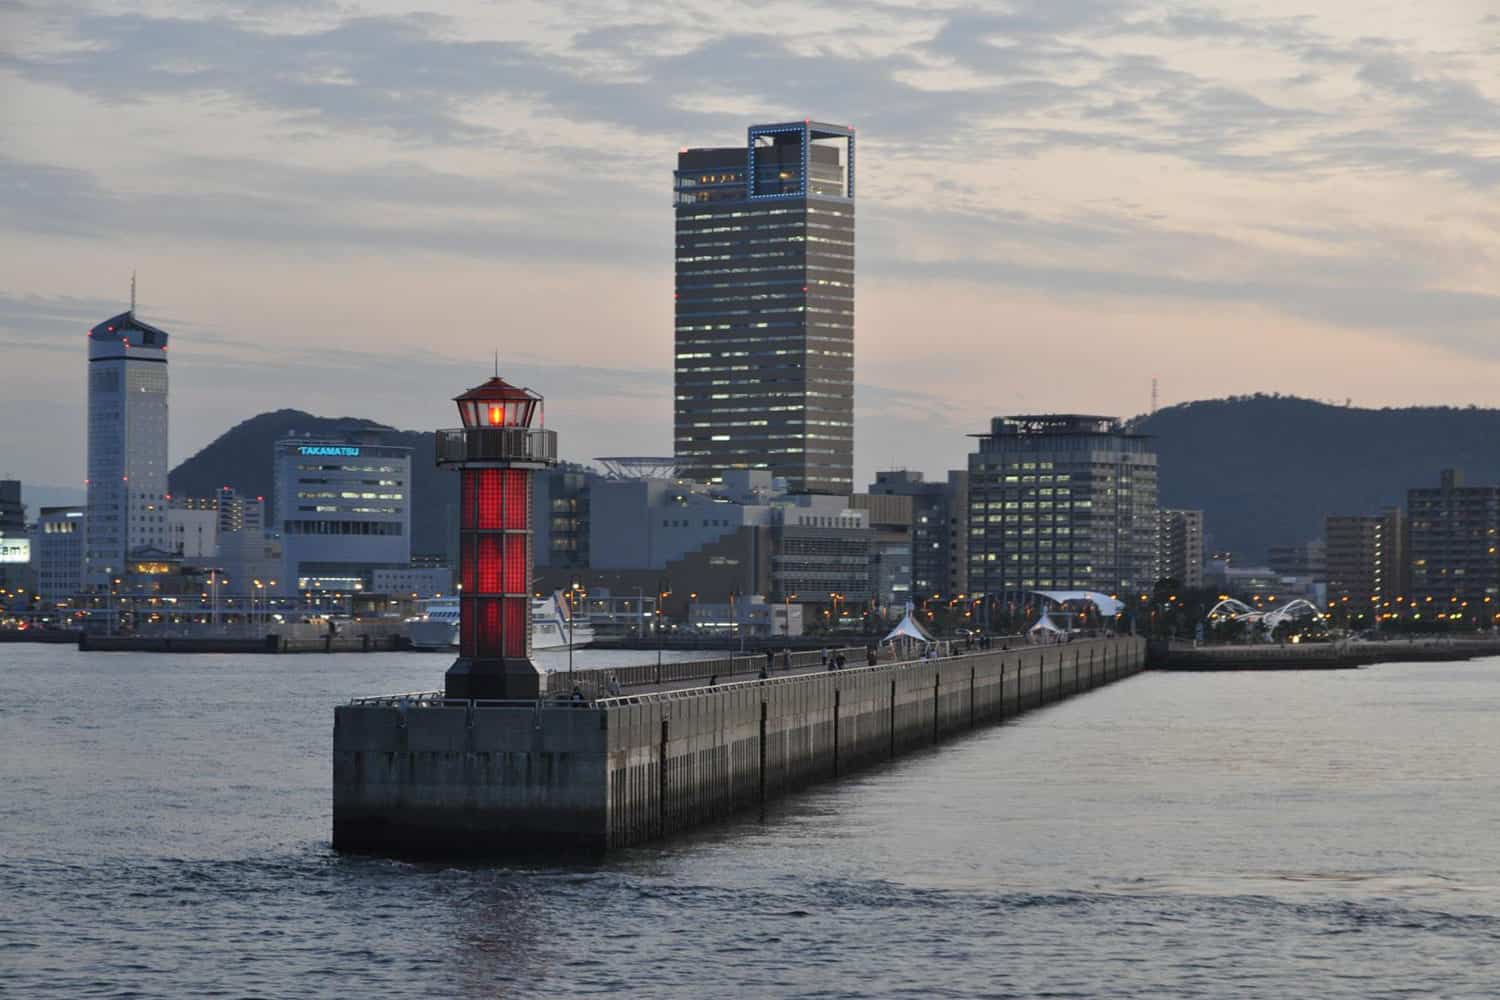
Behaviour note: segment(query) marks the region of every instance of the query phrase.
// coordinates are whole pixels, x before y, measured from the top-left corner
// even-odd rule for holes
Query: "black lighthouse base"
[[[505,699],[536,700],[545,692],[545,674],[527,658],[489,659],[477,659],[459,658],[445,674],[445,697],[460,699]]]

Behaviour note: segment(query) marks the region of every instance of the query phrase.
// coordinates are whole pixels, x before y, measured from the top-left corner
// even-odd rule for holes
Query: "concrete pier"
[[[427,694],[363,700],[336,708],[334,740],[334,847],[345,850],[453,855],[568,850],[599,851],[641,843],[761,805],[793,789],[828,780],[1138,672],[1145,667],[1145,640],[1123,636],[1011,650],[986,650],[934,660],[893,663],[668,690],[641,687],[623,695],[576,703],[463,701]]]

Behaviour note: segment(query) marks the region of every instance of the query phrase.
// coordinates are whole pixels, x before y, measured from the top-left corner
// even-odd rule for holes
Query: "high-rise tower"
[[[89,331],[87,503],[85,534],[84,585],[91,588],[107,586],[111,576],[124,572],[130,552],[143,548],[170,549],[170,533],[167,521],[168,489],[168,413],[167,332],[136,319],[133,308],[95,326]]]
[[[682,149],[675,174],[676,224],[675,385],[674,451],[680,475],[713,482],[727,469],[767,469],[786,480],[792,492],[851,494],[853,462],[854,249],[854,129],[804,121],[750,126],[746,147]]]

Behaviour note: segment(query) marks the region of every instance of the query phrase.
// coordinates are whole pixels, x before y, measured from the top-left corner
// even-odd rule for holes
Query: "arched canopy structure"
[[[1226,598],[1215,604],[1206,617],[1209,623],[1226,620],[1260,625],[1268,634],[1285,621],[1307,618],[1317,619],[1322,617],[1316,606],[1307,600],[1298,598],[1270,609],[1253,608],[1236,599]]]
[[[1103,617],[1110,618],[1117,614],[1123,607],[1123,603],[1117,599],[1098,592],[1080,590],[1076,591],[1032,591],[1037,595],[1059,604],[1075,602],[1085,602],[1092,603]]]

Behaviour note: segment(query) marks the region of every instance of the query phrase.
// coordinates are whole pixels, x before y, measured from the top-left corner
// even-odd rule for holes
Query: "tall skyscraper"
[[[675,174],[676,224],[675,385],[674,451],[681,476],[714,482],[728,469],[768,469],[794,492],[850,495],[853,473],[854,243],[854,129],[806,121],[750,126],[745,147],[682,149]]]
[[[1157,553],[1157,459],[1147,436],[1125,430],[1117,419],[1099,416],[1049,414],[993,418],[990,433],[979,436],[979,449],[969,457],[969,591],[996,601],[1025,603],[1034,590],[1087,590],[1123,594],[1151,590]]]
[[[123,573],[129,553],[140,548],[169,549],[168,502],[168,413],[167,332],[136,319],[133,309],[102,322],[89,331],[87,509],[85,540],[85,587],[104,587],[112,574]]]

